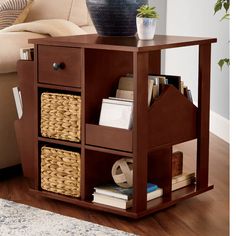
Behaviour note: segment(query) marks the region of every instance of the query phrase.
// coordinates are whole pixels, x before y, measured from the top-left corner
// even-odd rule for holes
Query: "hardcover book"
[[[194,183],[195,179],[195,173],[183,173],[183,174],[172,178],[172,191],[174,191],[187,186],[193,183]]]
[[[172,154],[172,177],[177,176],[182,174],[183,168],[183,152],[177,151],[173,153]]]
[[[126,76],[128,77],[123,76],[125,77],[120,77],[118,86],[118,90],[134,91],[133,78],[132,76]],[[148,79],[148,105],[152,104],[151,103],[152,98],[153,94],[153,89],[154,81],[150,79]]]
[[[102,194],[95,192],[93,195],[93,202],[96,203],[107,205],[123,209],[126,209],[132,207],[133,199],[127,200],[126,200],[119,198],[114,197],[107,195]],[[149,193],[147,193],[147,201],[153,200],[154,199],[163,195],[163,189],[161,188],[156,189],[156,190]]]
[[[20,91],[19,91],[18,87],[13,87],[12,89],[15,102],[17,113],[19,119],[21,119],[23,114],[23,105]]]
[[[119,185],[113,184],[106,184],[108,185],[99,186],[94,188],[96,193],[102,194],[118,198],[126,200],[132,199],[133,193],[133,188],[124,188],[117,186]],[[159,189],[157,185],[150,183],[148,183],[147,186],[147,193],[149,193],[154,191],[158,189]]]
[[[128,99],[133,100],[133,91],[124,90],[118,89],[117,89],[116,93],[116,97],[119,98],[124,99]]]

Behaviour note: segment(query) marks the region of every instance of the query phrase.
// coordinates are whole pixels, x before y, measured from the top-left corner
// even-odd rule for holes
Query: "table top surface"
[[[121,37],[117,36],[113,37],[103,37],[96,34],[92,34],[88,35],[69,36],[61,37],[50,37],[46,38],[34,39],[29,40],[30,43],[37,44],[59,46],[77,47],[86,48],[91,48],[111,50],[127,51],[136,52],[147,51],[151,51],[171,48],[189,46],[207,44],[215,43],[218,40],[215,38],[206,38],[198,37],[178,36],[156,35],[153,40],[139,40],[138,37]]]

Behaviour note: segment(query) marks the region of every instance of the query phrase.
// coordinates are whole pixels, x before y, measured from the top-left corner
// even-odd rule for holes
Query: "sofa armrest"
[[[38,33],[22,32],[3,32],[5,33],[0,33],[0,45],[5,45],[0,47],[0,74],[7,73],[16,72],[16,64],[20,57],[20,48],[22,48],[29,47],[28,40],[30,38],[37,38],[46,37],[45,35],[37,34]]]

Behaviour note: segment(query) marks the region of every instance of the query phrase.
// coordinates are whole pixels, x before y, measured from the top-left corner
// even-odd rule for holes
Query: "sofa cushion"
[[[73,0],[34,0],[32,7],[28,16],[26,20],[27,22],[32,21],[46,19],[63,19],[68,20],[69,15],[70,13]]]
[[[0,73],[6,73],[15,72],[16,70],[16,65],[17,61],[20,57],[20,48],[22,48],[29,47],[28,40],[30,38],[35,38],[46,37],[45,35],[37,34],[38,33],[24,32],[8,32],[4,33],[0,33],[0,45],[5,45],[0,47]]]
[[[89,23],[90,18],[88,12],[86,4],[86,0],[73,0],[73,4],[72,5],[70,14],[68,20],[71,21],[79,26],[81,26],[88,25]]]
[[[32,21],[44,19],[63,19],[68,20],[78,25],[79,26],[83,26],[88,24],[88,18],[89,20],[86,4],[86,0],[34,0],[32,7],[28,16],[26,20],[27,22]]]
[[[31,0],[6,0],[0,2],[0,29],[2,29],[12,25],[15,24],[24,22],[29,12],[29,9],[32,2]]]

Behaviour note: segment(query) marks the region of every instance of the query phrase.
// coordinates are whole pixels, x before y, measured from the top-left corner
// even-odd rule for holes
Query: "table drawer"
[[[50,46],[40,45],[38,48],[38,81],[41,83],[53,84],[58,85],[68,86],[75,87],[81,87],[81,70],[82,72],[81,63],[81,49],[79,48],[62,47]]]

